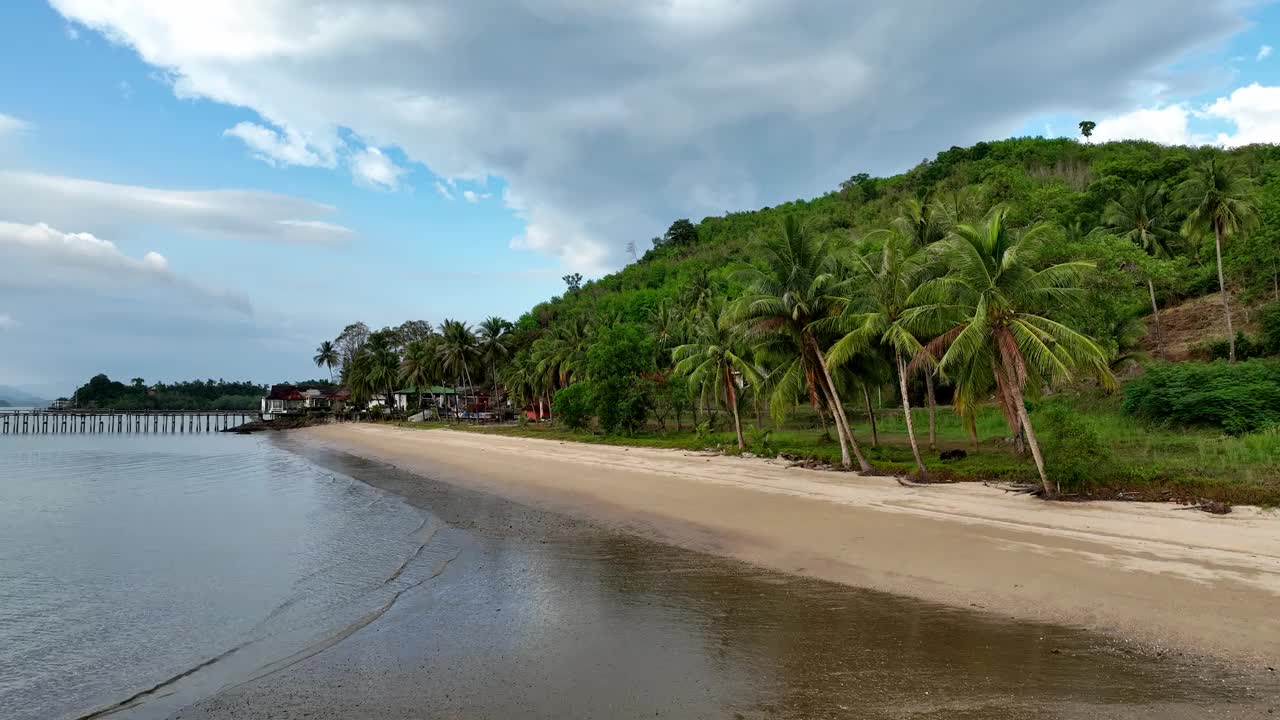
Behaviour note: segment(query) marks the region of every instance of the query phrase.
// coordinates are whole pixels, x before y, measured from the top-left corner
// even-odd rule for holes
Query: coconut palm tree
[[[856,457],[863,473],[872,470],[849,427],[839,394],[831,375],[815,323],[838,315],[845,303],[835,272],[836,266],[828,242],[805,233],[792,215],[782,222],[779,232],[766,238],[758,250],[765,267],[748,267],[735,274],[748,291],[737,303],[734,314],[741,319],[747,337],[787,348],[792,359],[783,369],[770,402],[772,413],[779,419],[802,391],[806,389],[815,408],[825,405],[836,423],[844,468],[851,467],[850,451]]]
[[[496,316],[490,316],[480,323],[476,330],[480,360],[489,371],[492,385],[492,401],[496,403],[498,396],[498,362],[505,361],[510,355],[510,331],[512,327],[511,323],[504,319]]]
[[[868,240],[880,240],[880,249],[865,255],[853,255],[851,262],[852,277],[848,287],[855,289],[841,316],[825,322],[824,326],[839,330],[842,336],[830,349],[827,361],[834,366],[841,366],[881,345],[892,349],[909,441],[921,479],[928,477],[914,429],[907,384],[909,360],[919,353],[922,344],[904,322],[904,315],[911,306],[911,294],[927,279],[930,263],[927,250],[916,243],[908,224],[896,224],[890,228],[868,236]],[[930,365],[925,371],[930,374],[935,370]]]
[[[437,353],[430,340],[421,339],[412,341],[406,346],[404,355],[400,363],[399,376],[402,382],[407,382],[418,390],[419,409],[423,409],[423,399],[424,391],[432,397],[432,409],[435,410],[434,393],[430,390],[438,379],[439,367]]]
[[[437,345],[437,355],[441,369],[446,376],[454,378],[458,383],[465,381],[469,391],[473,386],[469,370],[480,354],[478,342],[475,335],[469,326],[461,321],[446,319],[440,326],[440,339]]]
[[[1106,228],[1143,248],[1151,256],[1157,258],[1169,258],[1172,254],[1171,244],[1178,233],[1169,221],[1165,208],[1166,189],[1154,183],[1141,182],[1122,189],[1119,197],[1109,202],[1103,212],[1102,221]],[[1159,311],[1153,280],[1149,273],[1147,280],[1158,347],[1162,347],[1162,335]]]
[[[1236,164],[1216,155],[1191,170],[1191,176],[1178,187],[1178,198],[1189,211],[1183,227],[1183,233],[1189,235],[1212,233],[1214,237],[1218,276],[1228,338],[1230,363],[1236,361],[1235,339],[1228,291],[1225,284],[1222,256],[1223,242],[1230,237],[1245,234],[1257,224],[1258,214],[1253,200],[1254,184]]]
[[[1016,233],[1005,223],[1005,210],[997,207],[980,226],[959,225],[942,247],[950,271],[946,276],[928,281],[913,294],[913,306],[903,314],[903,326],[946,329],[923,347],[919,357],[936,357],[939,369],[953,381],[960,408],[972,407],[981,393],[994,389],[1012,432],[1026,435],[1046,497],[1055,495],[1024,403],[1028,390],[1035,392],[1047,385],[1071,381],[1079,371],[1096,375],[1108,388],[1116,383],[1107,365],[1107,353],[1092,340],[1057,319],[1083,298],[1082,276],[1093,268],[1092,262],[1072,261],[1037,270],[1037,261],[1047,226],[1039,226],[1024,233]]]
[[[344,381],[351,390],[355,398],[362,401],[378,395],[382,395],[386,409],[393,409],[395,385],[399,378],[400,359],[387,343],[383,337],[375,333],[349,364],[344,367]]]
[[[694,326],[691,341],[672,350],[675,374],[687,376],[700,388],[704,404],[711,404],[721,398],[724,406],[732,413],[738,448],[745,449],[746,445],[739,415],[738,384],[739,376],[746,383],[756,384],[761,379],[754,365],[747,359],[741,335],[736,326],[734,315],[722,307],[712,307],[698,319]]]
[[[340,356],[334,342],[330,340],[324,340],[316,349],[316,353],[313,360],[317,367],[327,367],[330,373],[331,381],[333,378],[333,369],[340,363]]]

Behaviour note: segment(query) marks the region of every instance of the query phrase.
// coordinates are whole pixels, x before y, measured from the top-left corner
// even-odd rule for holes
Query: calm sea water
[[[0,437],[0,716],[17,720],[79,717],[162,684],[131,717],[157,717],[363,620],[416,578],[419,550],[432,528],[427,515],[376,489],[313,465],[257,436],[213,435],[187,436],[48,436]],[[218,658],[201,671],[175,681],[174,677]]]

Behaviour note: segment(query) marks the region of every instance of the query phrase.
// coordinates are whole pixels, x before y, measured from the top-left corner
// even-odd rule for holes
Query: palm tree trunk
[[[867,384],[863,384],[863,391],[867,415],[869,420],[873,437],[872,448],[878,448],[878,435],[877,422],[872,403],[871,395]]]
[[[859,446],[849,427],[843,406],[829,370],[826,365],[824,356],[814,337],[810,335],[808,340],[816,358],[826,384],[831,404],[832,415],[836,422],[838,434],[843,433],[841,440],[842,452],[842,460],[845,467],[850,467],[849,456],[850,449],[858,461],[862,473],[870,473],[872,468],[863,455]]]
[[[895,358],[898,371],[900,392],[905,423],[907,428],[910,444],[917,467],[922,479],[927,481],[928,473],[921,456],[917,440],[914,431],[914,427],[908,394],[907,383],[906,364],[900,353],[895,353]]]
[[[737,401],[737,397],[734,386],[732,371],[727,369],[725,373],[726,389],[726,399],[733,413],[734,423],[738,447],[741,451],[746,448],[745,441],[741,426]]]
[[[1217,265],[1217,272],[1220,285],[1221,296],[1225,315],[1229,346],[1229,362],[1234,363],[1236,359],[1236,352],[1235,339],[1228,293],[1225,283],[1222,256],[1222,231],[1220,223],[1215,222],[1215,246]]]
[[[1057,494],[1056,488],[1048,479],[1043,458],[1028,416],[1022,394],[1021,388],[1013,384],[1010,389],[1016,403],[1018,418],[1030,449],[1040,477],[1045,498],[1052,498]]]
[[[970,409],[965,414],[964,421],[968,431],[974,454],[978,454],[979,444],[976,428],[976,412]]]
[[[928,409],[929,431],[929,446],[931,451],[937,451],[936,432],[936,402],[932,372],[932,368],[926,368],[925,378],[926,380],[926,390]]]
[[[1157,355],[1164,356],[1164,350],[1162,336],[1162,331],[1157,300],[1152,279],[1148,277],[1148,284],[1149,292],[1153,313],[1153,319],[1155,328],[1157,351]]]

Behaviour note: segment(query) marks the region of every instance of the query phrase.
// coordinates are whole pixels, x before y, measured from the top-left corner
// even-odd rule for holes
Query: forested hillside
[[[1162,340],[1159,311],[1210,294],[1217,325],[1190,350],[1182,337],[1178,358],[1248,360],[1280,351],[1280,150],[1272,145],[1233,149],[1169,147],[1143,142],[1094,144],[1067,139],[1021,138],[951,149],[901,175],[881,179],[859,173],[823,197],[693,222],[680,219],[625,269],[591,282],[566,275],[566,293],[540,304],[511,324],[493,317],[475,332],[454,320],[411,340],[353,325],[328,346],[332,361],[357,393],[377,394],[402,381],[487,385],[575,430],[627,435],[661,433],[691,417],[701,442],[717,431],[732,433],[732,445],[770,449],[769,436],[806,417],[820,437],[838,440],[840,464],[864,469],[902,468],[903,451],[916,479],[928,478],[942,436],[954,431],[974,449],[1005,436],[1014,464],[984,467],[993,474],[1037,474],[1047,495],[1082,476],[1070,458],[1095,453],[1100,464],[1110,452],[1108,429],[1139,421],[1219,433],[1275,432],[1269,419],[1211,389],[1229,390],[1247,381],[1253,398],[1280,391],[1280,373],[1270,360],[1213,366],[1192,390],[1210,394],[1176,410],[1157,402],[1186,378],[1166,371],[1143,377],[1145,399],[1119,400],[1118,381],[1173,356]],[[1148,480],[1195,480],[1212,473],[1203,457],[1173,472],[1146,474],[1120,461],[1111,475]],[[866,453],[904,398],[923,413],[896,413],[905,436]],[[1091,426],[1086,412],[1062,412],[1054,400],[1068,397],[1109,417]],[[1276,468],[1272,460],[1258,477],[1265,482]]]

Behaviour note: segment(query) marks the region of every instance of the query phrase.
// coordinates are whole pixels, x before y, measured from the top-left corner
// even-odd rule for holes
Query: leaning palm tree
[[[440,332],[441,336],[437,346],[437,355],[442,371],[455,379],[460,383],[465,380],[469,390],[473,387],[470,371],[471,366],[479,355],[479,346],[475,335],[469,326],[461,321],[446,319],[441,325]]]
[[[340,363],[340,357],[337,349],[333,341],[329,340],[324,340],[316,349],[316,353],[313,360],[317,367],[327,367],[330,373],[331,381],[333,378],[333,369]]]
[[[880,240],[881,247],[868,255],[853,255],[850,288],[856,289],[842,316],[825,322],[825,326],[839,330],[843,336],[830,348],[827,361],[834,366],[844,365],[882,345],[892,350],[910,445],[920,477],[927,480],[928,472],[921,455],[915,432],[907,386],[909,360],[919,353],[921,345],[916,336],[903,322],[904,315],[911,306],[911,295],[927,277],[931,262],[927,250],[916,243],[907,226],[895,224],[895,226],[868,236],[868,240]],[[926,372],[932,374],[934,367],[927,367]]]
[[[1178,187],[1178,198],[1189,211],[1182,231],[1187,235],[1212,233],[1214,237],[1218,276],[1229,345],[1229,358],[1232,363],[1236,360],[1235,338],[1228,292],[1225,283],[1222,258],[1222,246],[1226,238],[1246,233],[1256,225],[1259,216],[1253,201],[1254,184],[1237,165],[1215,155],[1192,170],[1191,176]]]
[[[496,402],[498,395],[498,363],[508,358],[510,354],[510,331],[512,327],[511,322],[496,316],[490,316],[480,323],[476,330],[480,360],[489,371],[492,388],[492,400]]]
[[[1169,258],[1172,254],[1171,244],[1178,232],[1171,224],[1165,211],[1165,188],[1154,183],[1142,182],[1124,188],[1118,198],[1109,202],[1103,212],[1102,221],[1108,229],[1141,247],[1154,258]],[[1147,281],[1156,335],[1157,348],[1163,345],[1159,310],[1152,276],[1148,274]]]
[[[439,369],[437,354],[431,340],[421,339],[412,341],[406,346],[404,356],[401,361],[399,372],[400,379],[416,388],[418,393],[419,409],[423,411],[423,400],[424,392],[431,395],[433,411],[435,411],[434,392],[430,391],[436,380]]]
[[[783,368],[770,402],[772,414],[780,420],[802,390],[806,389],[815,408],[825,405],[835,421],[841,449],[842,466],[851,467],[850,451],[856,457],[863,473],[872,470],[849,427],[838,391],[830,373],[815,323],[839,314],[845,302],[835,272],[835,263],[828,242],[805,233],[792,215],[783,220],[779,233],[768,237],[758,248],[765,267],[748,267],[737,272],[735,277],[747,287],[747,292],[736,304],[735,315],[741,319],[747,337],[788,349],[791,359]]]
[[[738,382],[740,377],[745,383],[756,384],[761,380],[755,367],[746,357],[741,335],[735,325],[733,315],[725,309],[712,307],[694,325],[692,342],[676,347],[672,352],[675,374],[687,376],[700,389],[704,404],[711,404],[720,398],[733,417],[738,449],[745,449],[746,445],[739,415]]]
[[[1018,235],[1006,225],[1004,209],[996,208],[980,226],[959,225],[942,247],[950,270],[947,276],[926,282],[912,297],[915,306],[904,312],[903,325],[946,329],[922,348],[920,356],[938,358],[938,368],[953,381],[960,407],[972,407],[979,395],[993,388],[1012,431],[1026,435],[1046,497],[1055,495],[1025,404],[1026,393],[1053,384],[1071,381],[1080,370],[1094,375],[1110,388],[1116,383],[1108,367],[1106,352],[1092,340],[1057,319],[1082,300],[1082,276],[1094,267],[1090,262],[1076,261],[1035,269],[1046,227],[1042,225]]]

